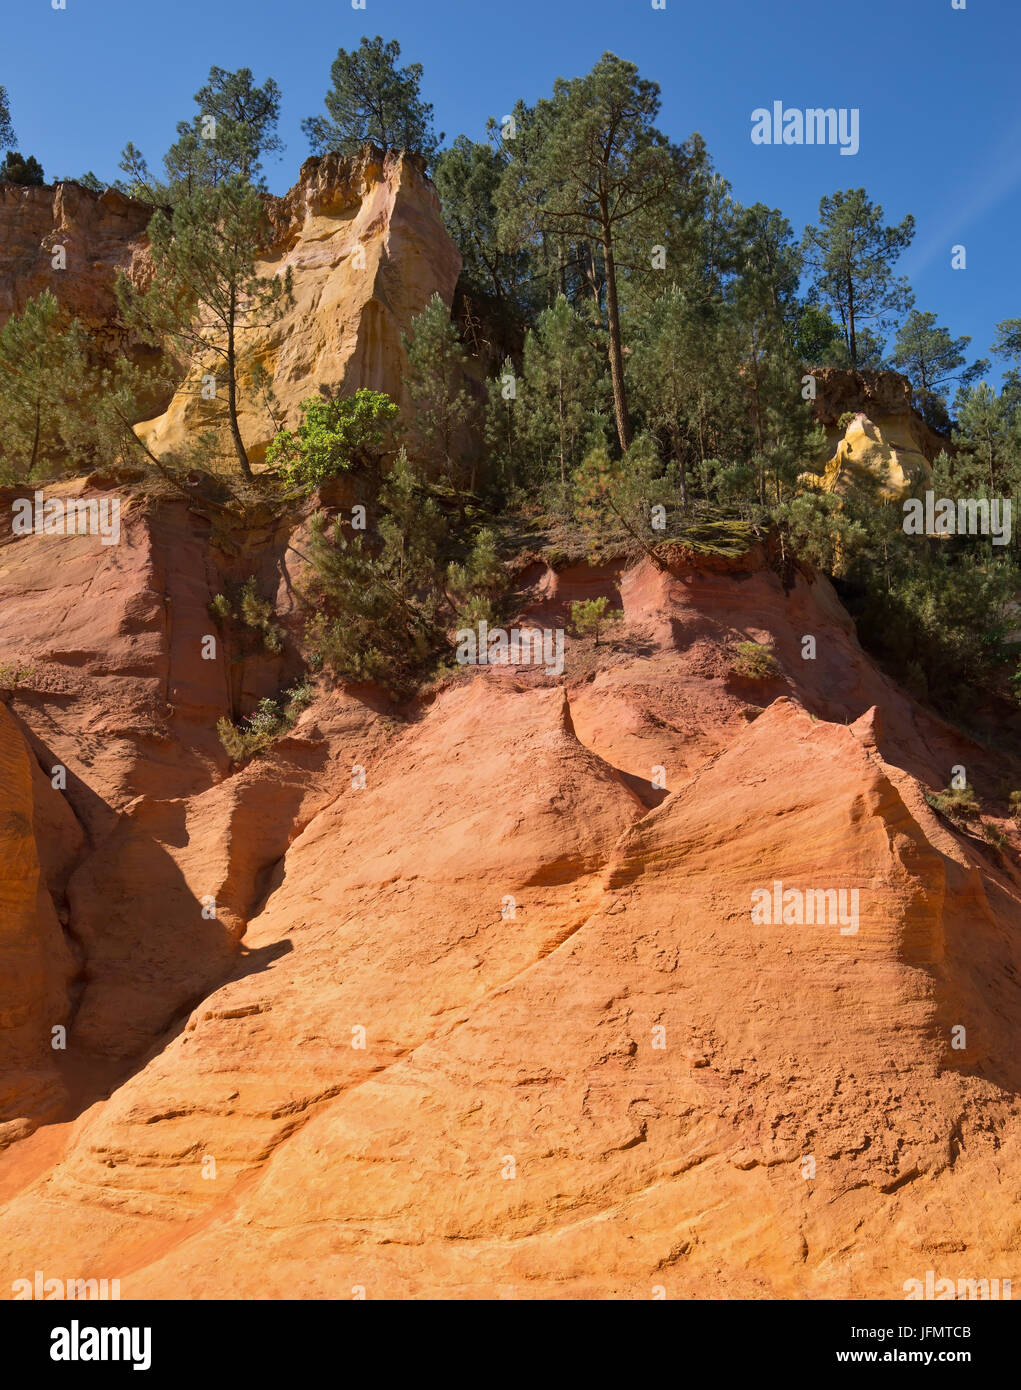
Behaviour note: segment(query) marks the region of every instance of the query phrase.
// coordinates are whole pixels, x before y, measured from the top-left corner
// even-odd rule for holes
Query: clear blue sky
[[[8,88],[20,149],[41,159],[48,178],[93,171],[107,181],[116,177],[119,151],[130,138],[156,166],[211,65],[252,68],[259,82],[271,74],[282,88],[284,155],[268,162],[269,187],[281,193],[294,181],[307,149],[299,120],[319,110],[337,47],[355,48],[363,34],[398,38],[403,62],[420,61],[438,130],[483,139],[486,118],[507,113],[515,101],[548,94],[555,77],[582,74],[608,49],[633,61],[662,88],[661,128],[678,141],[697,128],[740,202],[761,201],[781,209],[798,232],[815,217],[821,194],[863,185],[892,221],[916,215],[916,241],[901,263],[922,310],[933,310],[952,332],[972,335],[972,355],[987,355],[995,322],[1021,314],[1018,250],[1021,221],[1021,0],[972,0],[959,12],[946,0],[666,0],[666,10],[653,10],[650,0],[368,0],[363,12],[343,0],[66,0],[66,11],[54,11],[49,0],[15,0],[4,8],[0,82]],[[861,151],[851,158],[830,147],[759,147],[750,142],[751,111],[776,100],[788,107],[857,107],[861,114]],[[967,247],[967,270],[951,270],[951,246]]]

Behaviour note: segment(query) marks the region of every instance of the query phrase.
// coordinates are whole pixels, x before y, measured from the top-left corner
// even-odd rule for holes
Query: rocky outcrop
[[[460,256],[444,225],[437,194],[416,156],[366,145],[354,158],[328,155],[307,160],[294,187],[282,198],[265,195],[272,239],[260,255],[259,272],[267,276],[292,272],[294,303],[275,324],[241,334],[241,376],[257,362],[269,372],[276,400],[275,417],[248,391],[239,423],[253,462],[261,460],[278,424],[296,425],[301,401],[325,385],[350,395],[361,386],[384,391],[404,406],[407,402],[402,335],[436,292],[450,305],[460,268]],[[44,290],[50,290],[71,315],[79,317],[99,344],[152,362],[154,354],[118,331],[114,285],[118,270],[144,288],[153,272],[145,229],[154,209],[109,188],[102,196],[71,181],[44,188],[0,183],[0,258],[9,269],[0,282],[0,324]],[[149,403],[164,412],[137,425],[140,434],[159,455],[178,451],[223,411],[202,398],[200,380],[206,368],[196,368],[174,395]],[[67,268],[54,269],[53,256],[62,246]]]
[[[445,228],[437,194],[413,155],[366,146],[356,158],[329,155],[305,161],[297,185],[282,199],[267,199],[274,235],[259,268],[264,276],[292,273],[294,302],[272,326],[244,331],[241,343],[241,375],[258,362],[269,372],[277,402],[276,419],[290,426],[298,423],[300,402],[326,385],[348,396],[361,387],[384,391],[404,406],[408,399],[404,381],[406,358],[400,338],[436,292],[450,305],[460,268],[460,256]],[[138,427],[150,446],[160,454],[178,450],[223,410],[202,400],[200,379],[205,368],[197,368],[183,384],[163,416]],[[250,392],[240,414],[241,431],[252,461],[260,461],[275,431],[275,422]]]
[[[929,475],[931,464],[949,442],[929,427],[914,407],[911,386],[907,378],[893,371],[853,371],[837,368],[816,368],[811,371],[817,385],[812,418],[826,430],[826,453],[816,462],[817,486],[839,493],[864,482],[875,482],[885,496],[900,497]],[[853,418],[842,426],[839,421],[849,413]]]
[[[828,583],[799,572],[786,592],[759,547],[742,556],[551,569],[536,561],[518,578],[523,622],[559,626],[574,599],[604,595],[618,620],[599,646],[569,636],[564,677],[509,666],[462,674],[407,709],[381,712],[371,692],[331,689],[325,680],[293,731],[239,771],[216,752],[215,717],[230,708],[227,651],[202,659],[211,594],[250,567],[287,627],[301,539],[280,522],[235,556],[186,502],[131,503],[112,559],[90,538],[0,537],[1,649],[26,672],[0,707],[0,776],[13,813],[0,844],[7,865],[0,979],[26,963],[27,991],[0,995],[11,1015],[5,1104],[12,1137],[54,1117],[57,1091],[28,1085],[64,999],[70,1127],[49,1126],[0,1155],[0,1288],[40,1267],[121,1279],[124,1297],[335,1297],[359,1285],[369,1297],[638,1297],[895,1298],[938,1257],[942,1276],[1016,1276],[1021,1127],[1016,1032],[1021,966],[1019,832],[996,808],[1003,779],[1021,786],[1021,768],[931,718],[873,666]],[[752,917],[756,893],[784,887],[858,894],[854,922]],[[1002,850],[941,820],[925,800],[959,763],[1006,843]],[[744,639],[771,644],[779,672],[759,683],[733,674],[733,646]],[[68,766],[61,810],[29,794],[32,763]],[[247,698],[290,678],[279,659],[256,655]],[[33,905],[41,878],[60,925]],[[50,837],[64,848],[47,869],[41,846]]]
[[[0,703],[0,1149],[28,1132],[42,1120],[55,1115],[67,1098],[55,1060],[65,1041],[58,1032],[70,1022],[70,988],[76,962],[61,927],[51,889],[59,901],[66,875],[65,854],[73,859],[82,839],[73,817],[42,774],[22,734],[21,727],[4,704]]]
[[[0,181],[0,259],[5,269],[0,281],[0,325],[15,313],[21,313],[29,299],[49,290],[72,317],[79,317],[94,339],[116,346],[122,342],[115,329],[116,305],[114,287],[118,270],[144,286],[152,272],[145,230],[153,211],[151,205],[126,196],[111,188],[100,194],[71,181],[48,186],[27,186]],[[54,260],[62,247],[64,268],[55,267]]]

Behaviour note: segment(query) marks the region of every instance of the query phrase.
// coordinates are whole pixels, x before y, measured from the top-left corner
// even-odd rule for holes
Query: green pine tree
[[[237,420],[242,383],[239,362],[239,338],[242,330],[271,325],[293,301],[290,270],[284,278],[260,276],[256,266],[257,251],[266,240],[268,224],[263,197],[238,173],[216,188],[202,186],[175,206],[172,215],[158,210],[148,228],[155,270],[150,289],[139,294],[122,273],[116,289],[126,323],[156,345],[169,339],[179,354],[197,368],[216,365],[217,402],[221,378],[226,392],[226,408],[215,406],[211,413],[212,421],[228,429],[239,467],[246,480],[253,474]]]
[[[437,292],[422,312],[412,320],[410,336],[401,337],[409,360],[406,382],[414,409],[408,426],[416,460],[435,476],[441,476],[454,485],[466,483],[473,492],[478,478],[472,434],[481,424],[481,407],[468,386],[466,353],[444,303]],[[473,460],[466,471],[461,461],[467,453]]]
[[[312,116],[301,122],[315,155],[330,151],[351,155],[367,141],[386,149],[391,147],[419,152],[431,165],[443,136],[435,137],[432,124],[433,108],[419,95],[423,68],[417,62],[399,69],[400,46],[396,38],[386,43],[378,36],[371,40],[364,36],[357,51],[339,50],[331,68],[331,86],[325,97],[327,116]]]
[[[908,375],[914,388],[916,402],[920,411],[929,422],[938,428],[946,428],[949,422],[947,411],[947,388],[951,382],[957,382],[959,387],[969,386],[991,367],[988,359],[980,359],[967,366],[965,350],[971,340],[967,335],[953,340],[948,330],[937,326],[935,314],[913,310],[904,321],[898,332],[890,361]]]
[[[540,101],[510,146],[511,157],[499,193],[503,227],[513,240],[550,236],[563,242],[583,243],[600,253],[601,266],[591,272],[605,310],[614,415],[621,450],[628,448],[632,430],[625,383],[618,258],[636,259],[639,246],[645,261],[657,229],[667,220],[678,178],[678,155],[654,124],[660,105],[658,85],[639,76],[636,66],[607,52],[586,77],[555,82],[553,99]]]
[[[851,368],[859,369],[882,351],[884,332],[893,325],[896,316],[910,308],[911,296],[906,280],[894,276],[893,265],[914,238],[914,218],[909,214],[898,226],[883,226],[883,207],[870,201],[862,188],[837,192],[820,200],[818,224],[806,228],[802,244],[806,265],[811,273],[813,295],[833,313],[841,325]]]

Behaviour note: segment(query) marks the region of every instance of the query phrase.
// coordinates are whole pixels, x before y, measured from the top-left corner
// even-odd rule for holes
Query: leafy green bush
[[[312,490],[330,477],[368,463],[377,463],[391,423],[398,413],[398,405],[382,392],[359,388],[352,397],[343,398],[324,393],[301,401],[301,421],[296,431],[280,430],[267,449],[267,462],[281,466],[285,479],[292,485]]]
[[[747,679],[766,680],[777,677],[781,672],[769,645],[751,641],[741,641],[734,646],[735,656],[731,664],[732,673]]]
[[[282,694],[279,699],[263,698],[253,713],[236,723],[225,717],[218,719],[217,730],[222,745],[233,762],[240,763],[253,756],[294,726],[301,712],[311,701],[314,691],[307,682],[300,682]]]

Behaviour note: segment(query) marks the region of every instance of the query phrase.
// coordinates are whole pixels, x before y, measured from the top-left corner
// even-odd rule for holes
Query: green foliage
[[[503,567],[498,558],[494,533],[488,527],[477,530],[465,555],[455,557],[453,540],[432,488],[416,475],[403,448],[380,488],[373,514],[380,517],[374,535],[347,533],[339,520],[330,531],[321,513],[314,519],[309,554],[313,567],[307,588],[308,611],[307,636],[321,663],[346,682],[376,681],[397,699],[409,695],[426,672],[450,652],[448,628],[492,616],[492,601],[506,583]]]
[[[76,179],[67,181],[73,181],[90,190],[98,194],[102,194],[108,186],[96,176],[91,170]]]
[[[641,78],[635,65],[606,52],[588,75],[568,81],[557,78],[552,98],[540,100],[532,111],[519,105],[514,114],[520,128],[509,148],[510,158],[498,194],[502,231],[512,245],[546,237],[559,245],[562,262],[568,246],[583,243],[601,252],[606,326],[615,420],[621,449],[628,447],[632,433],[627,401],[619,304],[618,261],[626,262],[632,246],[653,246],[669,216],[676,184],[683,183],[685,154],[671,146],[654,124],[660,106],[658,84]]]
[[[144,415],[139,402],[150,398],[160,373],[144,371],[121,356],[109,360],[101,356],[101,346],[78,320],[69,320],[50,293],[46,292],[27,302],[21,314],[12,315],[0,331],[0,482],[24,482],[51,477],[63,470],[85,470],[101,462],[108,466],[127,461],[136,464],[146,458],[146,449],[133,432],[131,423]]]
[[[807,366],[847,366],[848,354],[840,328],[819,305],[807,304],[800,307],[796,315],[794,345],[797,354]]]
[[[267,238],[268,224],[263,197],[238,173],[216,187],[199,186],[175,206],[171,215],[158,210],[147,228],[156,272],[148,291],[138,292],[122,272],[117,279],[117,296],[125,322],[155,346],[170,341],[178,353],[206,375],[215,366],[216,398],[205,403],[205,420],[211,428],[228,431],[241,473],[249,480],[253,476],[237,418],[243,381],[238,366],[238,340],[242,329],[267,326],[276,321],[293,300],[290,269],[284,277],[263,277],[256,268],[256,254]]]
[[[950,382],[957,382],[960,387],[968,387],[991,366],[988,359],[980,359],[967,366],[965,350],[972,339],[966,335],[954,340],[947,329],[936,325],[936,314],[912,310],[899,329],[891,359],[894,365],[907,374],[914,388],[916,405],[926,420],[936,428],[945,429],[949,423],[947,408],[947,389]]]
[[[396,66],[401,50],[397,39],[385,43],[378,35],[371,40],[364,36],[357,51],[339,50],[331,68],[331,87],[324,98],[328,115],[308,117],[301,122],[314,154],[330,151],[353,155],[367,140],[381,146],[417,151],[431,164],[443,135],[437,140],[432,127],[433,108],[420,96],[421,65]]]
[[[851,368],[872,366],[882,351],[882,335],[898,314],[910,307],[911,295],[906,280],[894,276],[893,264],[914,238],[914,218],[909,214],[898,226],[883,226],[883,207],[870,201],[863,188],[837,192],[820,200],[818,224],[806,228],[802,244],[806,265],[811,275],[813,302],[822,303],[840,322]]]
[[[240,764],[261,751],[292,728],[303,710],[311,702],[314,692],[308,683],[301,681],[277,699],[263,698],[251,714],[235,723],[223,716],[217,721],[217,732],[224,750],[235,764]]]
[[[592,325],[572,309],[565,296],[559,295],[552,306],[542,312],[525,339],[523,379],[516,408],[523,419],[523,429],[530,465],[526,473],[530,481],[547,484],[554,479],[559,483],[561,507],[570,479],[580,463],[587,442],[602,411],[609,407],[609,395],[600,362],[600,346]]]
[[[20,482],[48,476],[61,467],[83,462],[87,454],[79,438],[80,402],[89,388],[88,335],[77,321],[66,325],[55,297],[47,291],[27,303],[22,313],[11,316],[0,330],[0,418],[4,419],[0,440],[0,481]]]
[[[1014,790],[1009,793],[1009,801],[1010,813],[1015,820],[1021,822],[1021,791]]]
[[[455,484],[467,483],[471,490],[475,489],[477,475],[474,457],[466,470],[461,461],[466,454],[473,455],[482,415],[481,405],[468,387],[467,356],[444,303],[438,293],[433,295],[425,310],[412,320],[410,337],[403,338],[408,358],[407,386],[414,408],[407,425],[414,457],[434,476],[442,477]]]
[[[494,615],[493,602],[506,582],[506,573],[498,555],[495,534],[491,529],[483,527],[476,534],[467,558],[463,563],[451,562],[447,567],[446,592],[453,603],[457,627],[476,626],[482,620],[491,621]]]
[[[8,93],[5,87],[0,84],[0,148],[16,148],[17,142],[11,117]]]
[[[12,150],[8,150],[4,160],[0,167],[0,181],[8,181],[24,185],[40,186],[44,184],[44,172],[40,163],[32,156],[24,156]]]
[[[996,335],[992,348],[993,353],[997,356],[1008,360],[1021,362],[1021,318],[1013,318],[998,322],[995,329]]]
[[[259,635],[263,648],[273,654],[278,654],[283,650],[284,633],[275,620],[275,609],[271,600],[262,598],[258,593],[255,576],[250,576],[229,595],[222,593],[215,594],[209,605],[210,612],[221,628],[236,640],[238,635],[237,628],[243,628]]]
[[[324,663],[346,682],[377,681],[397,697],[411,692],[418,676],[446,643],[440,616],[443,568],[440,547],[445,528],[436,501],[416,478],[402,450],[380,490],[378,508],[381,518],[375,545],[363,534],[346,536],[339,520],[330,534],[321,513],[314,519],[309,552],[313,571],[309,584],[310,617],[306,633]]]
[[[27,667],[21,667],[12,663],[0,662],[0,688],[7,689],[13,689],[31,679],[35,674],[35,668]]]
[[[209,604],[210,613],[218,623],[222,625],[234,618],[234,612],[230,601],[224,593],[217,593]]]
[[[351,398],[342,398],[324,389],[319,396],[307,398],[301,402],[301,421],[296,431],[280,430],[267,449],[267,463],[282,466],[285,479],[291,484],[310,490],[322,484],[327,478],[360,466],[379,463],[381,446],[387,438],[390,425],[399,412],[399,407],[384,393],[360,387]]]
[[[663,567],[663,563],[653,544],[657,534],[652,528],[652,506],[665,504],[670,495],[669,480],[663,475],[654,442],[646,435],[637,437],[622,459],[614,459],[604,444],[596,444],[586,455],[574,476],[574,506],[577,519],[585,528],[593,542],[610,538],[628,537]]]
[[[948,788],[935,795],[927,793],[925,799],[931,807],[952,821],[959,824],[975,821],[979,818],[980,810],[974,791],[970,787],[960,788]]]
[[[571,621],[579,637],[590,633],[594,634],[595,646],[599,645],[600,630],[607,620],[608,599],[604,596],[589,600],[574,601],[570,606]]]
[[[496,198],[509,158],[504,149],[460,135],[447,150],[436,154],[433,178],[440,197],[446,225],[462,256],[462,265],[457,292],[465,320],[473,325],[473,350],[491,369],[520,345],[520,321],[523,314],[530,314],[541,301],[535,287],[526,283],[531,259],[526,248],[511,245],[500,235]]]
[[[251,69],[245,67],[232,72],[213,65],[206,82],[193,97],[198,109],[190,120],[177,123],[177,139],[163,158],[165,182],[154,178],[142,153],[130,141],[123,151],[119,166],[129,178],[117,186],[129,194],[163,207],[191,197],[201,188],[215,188],[237,177],[245,183],[261,183],[260,155],[284,148],[277,132],[280,107],[280,90],[271,77],[261,87],[256,85]]]
[[[737,675],[746,679],[757,680],[767,680],[774,679],[781,674],[770,645],[747,640],[736,643],[734,649],[735,655],[730,668]]]

